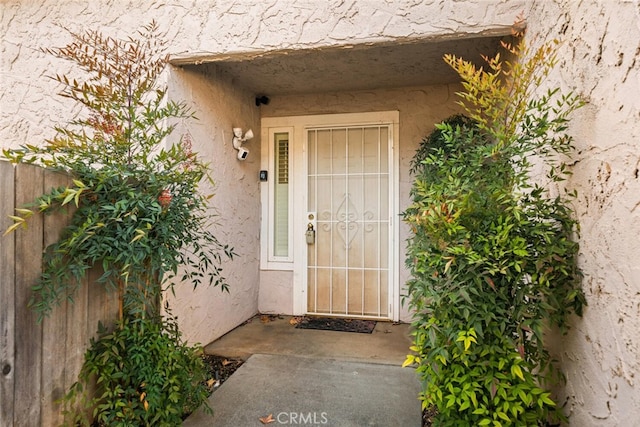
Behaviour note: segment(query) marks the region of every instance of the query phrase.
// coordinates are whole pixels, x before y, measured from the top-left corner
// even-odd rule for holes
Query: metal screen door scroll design
[[[372,125],[308,129],[308,214],[315,219],[316,235],[314,244],[308,246],[307,279],[307,313],[370,318],[389,318],[389,289],[390,196],[389,151],[390,125]]]

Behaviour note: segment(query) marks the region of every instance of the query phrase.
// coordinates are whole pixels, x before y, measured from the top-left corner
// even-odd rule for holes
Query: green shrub
[[[523,42],[516,46],[505,45],[519,62],[502,61],[499,56],[488,61],[489,69],[484,71],[463,60],[448,56],[444,59],[461,75],[465,91],[459,94],[468,116],[456,116],[436,126],[436,130],[422,142],[411,166],[416,177],[411,191],[413,202],[403,215],[413,232],[409,241],[407,264],[413,276],[408,283],[408,302],[414,314],[414,355],[408,356],[405,365],[415,364],[423,382],[423,408],[434,407],[439,411],[434,424],[440,426],[527,426],[562,421],[563,417],[549,390],[561,377],[545,347],[545,330],[553,326],[565,330],[569,313],[581,314],[585,299],[580,287],[580,275],[576,260],[578,246],[575,241],[577,226],[569,204],[575,193],[564,192],[554,197],[539,184],[531,184],[532,159],[536,158],[545,168],[550,182],[559,182],[566,178],[567,170],[564,163],[572,149],[571,138],[566,132],[569,114],[582,104],[575,95],[560,96],[555,88],[538,98],[533,97],[533,88],[539,85],[555,62],[551,43],[534,52],[527,52]]]
[[[209,393],[206,383],[206,372],[199,348],[187,346],[182,340],[175,319],[168,317],[162,319],[126,318],[118,322],[112,330],[108,331],[101,327],[98,339],[92,340],[90,348],[86,353],[79,381],[73,385],[65,400],[68,408],[74,408],[69,413],[71,425],[89,425],[91,419],[99,426],[176,426],[181,424],[183,414],[192,412],[204,403]]]
[[[178,425],[185,410],[191,410],[203,403],[207,396],[201,384],[204,375],[197,349],[182,343],[175,319],[161,317],[159,303],[162,293],[181,283],[195,287],[203,283],[229,289],[222,275],[222,262],[234,255],[232,248],[220,242],[212,232],[213,216],[209,204],[210,195],[201,192],[200,183],[211,180],[208,167],[192,150],[190,135],[186,131],[176,143],[170,144],[168,138],[178,124],[193,117],[185,104],[166,99],[166,88],[157,83],[168,62],[156,23],[143,27],[139,38],[115,39],[94,31],[72,35],[74,41],[65,47],[44,50],[56,57],[71,61],[80,68],[79,76],[58,75],[53,78],[62,85],[61,95],[76,102],[82,109],[78,117],[65,125],[56,127],[55,137],[41,145],[27,144],[15,150],[3,150],[3,156],[14,162],[32,163],[71,174],[72,185],[53,189],[37,198],[31,206],[18,208],[8,231],[20,229],[35,212],[54,213],[60,207],[73,202],[76,206],[70,225],[65,228],[59,241],[48,247],[44,257],[43,274],[35,287],[31,305],[42,320],[61,300],[72,299],[89,269],[101,269],[103,275],[96,281],[119,294],[119,319],[107,333],[102,327],[86,354],[80,380],[67,395],[68,419],[89,423],[94,416],[101,425]],[[93,379],[96,383],[97,396],[91,396]]]
[[[31,306],[43,317],[62,299],[72,298],[87,270],[97,265],[104,271],[98,282],[119,291],[122,302],[121,319],[126,312],[156,309],[160,291],[172,288],[176,283],[188,281],[195,287],[203,282],[228,289],[221,272],[222,260],[233,255],[233,249],[219,241],[210,229],[214,217],[209,209],[210,196],[199,191],[201,181],[211,181],[208,167],[192,149],[191,138],[187,131],[177,143],[168,144],[167,139],[178,124],[193,117],[185,104],[166,99],[166,88],[157,83],[169,60],[154,22],[140,32],[140,38],[122,40],[106,37],[95,31],[73,35],[75,41],[64,47],[44,51],[74,63],[83,71],[80,78],[64,75],[54,77],[62,86],[61,95],[84,107],[79,117],[64,126],[56,127],[56,136],[42,145],[27,144],[15,150],[3,150],[3,156],[14,162],[33,163],[70,173],[73,185],[54,189],[36,199],[32,209],[18,208],[11,230],[20,228],[34,212],[51,213],[63,205],[74,203],[76,207],[70,226],[66,227],[59,241],[47,248],[41,280],[35,288]]]

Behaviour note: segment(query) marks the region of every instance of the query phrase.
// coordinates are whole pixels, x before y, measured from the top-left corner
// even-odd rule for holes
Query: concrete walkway
[[[417,399],[420,387],[415,372],[409,368],[400,368],[410,345],[408,326],[379,322],[372,334],[367,334],[297,329],[289,323],[289,317],[272,319],[264,323],[257,317],[204,348],[207,353],[230,357],[246,358],[246,362],[210,397],[209,402],[214,411],[214,416],[198,411],[185,420],[182,427],[247,427],[264,425],[260,420],[272,419],[271,426],[288,425],[357,427],[364,426],[399,426],[408,427],[421,425],[420,403]]]

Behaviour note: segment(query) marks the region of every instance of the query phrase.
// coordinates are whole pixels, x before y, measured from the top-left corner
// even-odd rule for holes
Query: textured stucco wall
[[[567,186],[579,191],[576,211],[581,225],[580,262],[584,275],[583,285],[589,304],[582,319],[574,319],[569,336],[558,338],[554,349],[569,380],[561,395],[568,399],[567,408],[572,426],[637,426],[640,412],[640,276],[640,129],[640,3],[636,1],[549,1],[537,0],[524,10],[529,22],[527,38],[532,45],[557,37],[562,43],[559,49],[559,64],[547,80],[548,84],[575,91],[584,97],[589,104],[575,113],[570,126],[577,149],[575,156],[574,174]]]
[[[293,313],[293,271],[271,270],[262,270],[260,273],[260,285],[258,307],[259,312],[264,313],[285,314],[289,314]]]
[[[640,329],[640,238],[640,143],[640,7],[637,0],[567,0],[385,1],[303,0],[149,1],[94,0],[86,2],[67,0],[7,0],[0,2],[1,67],[0,72],[0,146],[37,143],[52,135],[51,124],[65,121],[78,111],[55,94],[57,86],[44,75],[67,70],[69,66],[38,51],[40,47],[65,45],[71,38],[61,27],[77,31],[90,27],[118,36],[129,36],[142,24],[156,18],[170,41],[170,52],[177,58],[205,59],[213,54],[301,48],[450,36],[457,33],[480,33],[512,22],[516,14],[523,10],[529,21],[528,38],[533,45],[554,36],[562,40],[559,67],[548,77],[548,83],[580,92],[590,103],[575,114],[571,127],[578,149],[573,177],[568,185],[581,193],[576,207],[582,229],[580,258],[589,305],[582,319],[574,319],[572,332],[555,346],[569,381],[564,391],[573,426],[635,426],[640,409],[640,393],[636,376],[640,366],[640,351],[637,334]],[[242,257],[230,264],[226,270],[233,287],[230,296],[221,296],[217,289],[201,289],[192,297],[180,293],[177,311],[189,339],[205,342],[225,332],[233,323],[214,320],[248,316],[257,308],[258,265],[257,248],[259,213],[256,176],[257,156],[241,165],[234,163],[228,142],[230,126],[258,126],[250,95],[235,87],[230,76],[217,75],[214,68],[207,67],[204,78],[200,70],[173,69],[169,75],[173,96],[193,102],[202,121],[188,127],[213,163],[218,186],[216,199],[223,236],[233,238]],[[402,168],[406,168],[417,143],[436,121],[449,113],[408,108],[446,97],[442,88],[413,88],[397,106],[381,101],[387,93],[336,94],[292,99],[305,114],[335,112],[399,108],[401,116],[402,160]],[[284,99],[275,99],[268,114],[288,115]],[[405,198],[411,182],[406,174],[401,177],[401,191]],[[248,145],[254,154],[260,149],[256,139]],[[275,277],[264,278],[266,283],[277,284]],[[260,298],[265,306],[273,303]]]
[[[262,117],[272,117],[296,115],[303,111],[307,114],[355,113],[360,112],[395,110],[399,111],[399,183],[400,193],[399,197],[400,211],[405,210],[410,201],[409,196],[412,181],[408,171],[410,162],[422,138],[433,130],[434,124],[461,110],[456,103],[459,99],[454,93],[462,88],[457,85],[440,85],[430,86],[367,91],[272,97],[270,104],[262,107]],[[262,296],[263,292],[282,292],[287,290],[292,293],[291,274],[283,273],[280,281],[274,280],[261,284],[260,310],[267,309],[281,313],[285,306],[275,307],[273,300],[268,306]],[[401,222],[399,241],[400,257],[400,288],[408,280],[408,273],[404,265],[406,241],[408,237],[408,228]],[[406,307],[401,307],[400,318],[404,321],[412,320]],[[268,272],[271,278],[279,273]],[[288,289],[282,283],[288,283]],[[401,289],[401,295],[405,292]]]
[[[235,246],[238,257],[224,264],[224,274],[230,285],[230,294],[222,294],[219,289],[201,286],[194,292],[188,283],[176,290],[176,298],[168,296],[185,337],[190,341],[206,344],[228,331],[257,312],[260,202],[257,174],[259,166],[259,133],[247,146],[252,153],[246,162],[237,162],[231,143],[231,128],[237,126],[258,130],[259,116],[251,94],[233,84],[232,78],[216,72],[215,66],[207,66],[195,71],[188,68],[170,67],[165,76],[170,88],[169,95],[173,99],[185,101],[199,119],[182,122],[175,135],[188,131],[193,137],[194,146],[212,166],[212,175],[217,185],[214,189],[204,189],[217,195],[211,200],[219,221],[214,231],[220,240]],[[34,2],[10,2],[1,3],[2,63],[0,85],[0,147],[14,147],[26,143],[38,144],[53,135],[53,123],[64,123],[80,111],[67,100],[55,95],[59,88],[47,75],[70,72],[70,65],[40,52],[41,47],[62,46],[72,40],[64,28],[79,32],[86,28],[92,28],[116,37],[127,37],[155,17],[164,31],[172,29],[172,11],[182,9],[185,27],[189,19],[184,17],[190,10],[175,6],[160,6],[160,2],[91,2],[87,5],[76,1]],[[171,46],[185,40],[172,41],[167,34]]]
[[[176,297],[168,295],[174,314],[178,315],[181,328],[190,341],[206,344],[243,322],[258,311],[259,255],[259,230],[260,200],[258,174],[260,163],[259,134],[244,145],[250,152],[246,160],[241,162],[236,159],[237,152],[231,144],[233,127],[257,130],[260,124],[258,110],[254,103],[254,96],[233,84],[232,77],[220,72],[212,65],[194,67],[171,67],[168,82],[170,98],[182,100],[192,107],[197,120],[188,121],[177,129],[176,134],[186,131],[190,133],[194,142],[194,150],[210,163],[215,186],[203,188],[206,194],[215,194],[212,200],[213,214],[217,216],[214,232],[222,242],[232,245],[238,255],[231,261],[224,261],[223,273],[230,287],[229,293],[222,293],[219,288],[201,286],[194,291],[188,283],[176,290]]]
[[[490,34],[509,26],[525,0],[481,0],[465,1],[463,9],[458,2],[443,1],[369,0],[287,0],[226,0],[222,1],[142,0],[93,0],[85,2],[74,0],[5,0],[0,3],[1,62],[0,67],[0,146],[13,147],[26,143],[38,143],[53,135],[52,126],[66,121],[79,112],[78,107],[54,95],[58,89],[55,83],[45,76],[69,71],[71,65],[40,52],[39,48],[64,45],[72,39],[65,29],[77,32],[90,28],[115,37],[126,37],[154,19],[159,23],[173,58],[197,61],[215,55],[381,42],[404,41],[413,39],[453,37],[466,34]],[[257,275],[258,262],[255,253],[259,212],[256,205],[258,184],[252,182],[258,165],[249,161],[242,165],[231,162],[225,132],[239,120],[254,121],[253,112],[243,108],[238,100],[252,104],[248,94],[238,94],[232,80],[214,75],[207,84],[191,73],[174,68],[169,77],[172,97],[196,102],[201,122],[189,128],[194,134],[210,137],[196,142],[203,145],[208,141],[218,187],[215,203],[219,210],[223,237],[232,237],[242,257],[230,264],[226,272],[233,286],[231,295],[221,297],[217,290],[199,290],[192,297],[180,291],[175,311],[189,339],[206,342],[224,333],[240,317],[256,309]],[[255,139],[250,146],[254,154],[259,151],[259,142]],[[205,99],[204,93],[210,93],[213,99]],[[235,319],[218,323],[215,319]],[[239,114],[225,115],[229,110]],[[248,309],[238,310],[244,303]],[[208,306],[204,314],[199,310]]]
[[[213,55],[270,50],[307,48],[446,36],[453,37],[461,34],[490,32],[497,27],[508,27],[525,0],[471,0],[461,3],[448,1],[366,0],[264,0],[183,1],[137,0],[94,0],[83,2],[75,0],[3,0],[0,4],[2,11],[0,18],[1,49],[0,124],[0,139],[2,146],[14,146],[27,141],[36,142],[50,135],[50,126],[75,112],[73,107],[59,98],[51,96],[56,90],[56,85],[44,77],[50,73],[67,70],[69,65],[39,52],[39,48],[65,45],[71,39],[65,28],[77,32],[89,28],[120,37],[131,35],[144,24],[157,20],[170,43],[169,50],[174,58],[204,59]]]

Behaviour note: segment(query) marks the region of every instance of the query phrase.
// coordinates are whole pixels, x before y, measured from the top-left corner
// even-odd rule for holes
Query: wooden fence
[[[13,223],[8,216],[13,214],[15,208],[23,206],[50,189],[67,184],[68,176],[29,165],[15,166],[0,160],[0,391],[0,426],[56,426],[63,422],[59,400],[77,379],[90,338],[95,335],[100,320],[109,322],[117,317],[117,297],[106,292],[102,286],[92,285],[97,273],[90,273],[72,302],[64,302],[53,310],[51,315],[38,324],[36,314],[26,307],[31,295],[31,288],[41,273],[42,254],[45,247],[57,240],[60,232],[70,218],[70,212],[51,215],[34,215],[28,222],[28,227],[3,236],[1,234]]]

